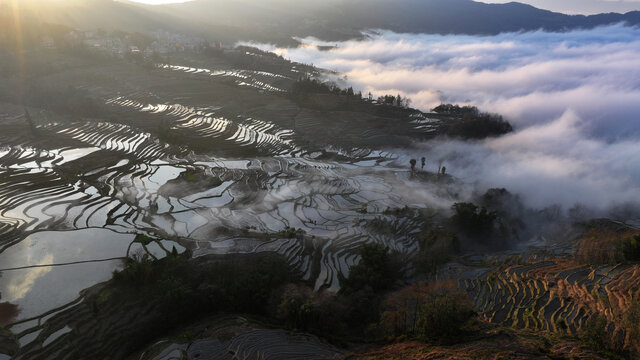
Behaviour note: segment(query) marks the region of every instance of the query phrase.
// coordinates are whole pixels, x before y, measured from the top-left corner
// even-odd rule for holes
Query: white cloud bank
[[[568,207],[578,202],[602,209],[618,204],[640,201],[640,29],[620,26],[611,26],[596,29],[563,33],[534,32],[503,34],[489,37],[400,34],[382,31],[363,41],[327,43],[314,39],[303,39],[309,46],[287,49],[264,45],[252,45],[275,52],[293,60],[344,73],[355,88],[376,94],[399,93],[412,99],[414,107],[428,110],[441,102],[475,104],[483,110],[502,114],[515,126],[516,132],[503,138],[477,143],[450,141],[426,144],[431,158],[446,159],[453,174],[487,187],[504,187],[522,194],[531,205],[544,206],[559,203]],[[337,45],[332,51],[320,51],[319,45]]]

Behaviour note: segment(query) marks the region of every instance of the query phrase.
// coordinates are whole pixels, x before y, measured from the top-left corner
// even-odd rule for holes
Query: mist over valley
[[[204,0],[158,5],[106,0],[0,1],[0,359],[259,359],[333,359],[410,358],[635,359],[640,352],[640,263],[640,124],[639,13],[582,15],[557,13],[518,3],[490,4],[465,0],[273,2]]]

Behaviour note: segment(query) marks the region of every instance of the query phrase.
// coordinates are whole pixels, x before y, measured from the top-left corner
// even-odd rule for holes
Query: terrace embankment
[[[520,329],[530,329],[562,334],[580,335],[590,319],[597,315],[606,318],[607,326],[603,329],[607,334],[607,341],[610,348],[637,351],[638,344],[633,326],[628,323],[627,312],[640,298],[640,266],[631,259],[614,258],[626,241],[639,234],[636,228],[607,220],[599,220],[581,225],[584,234],[576,243],[575,255],[568,257],[549,256],[529,261],[514,257],[512,264],[505,263],[482,268],[450,267],[451,273],[444,276],[456,279],[461,287],[467,291],[484,318],[493,323],[504,324]],[[592,254],[595,246],[599,248],[598,256],[608,252],[603,258],[613,260],[600,263],[584,263],[584,254]]]

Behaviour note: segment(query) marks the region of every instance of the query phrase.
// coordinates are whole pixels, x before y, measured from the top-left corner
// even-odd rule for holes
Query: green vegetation
[[[414,213],[415,211],[407,206],[406,206],[402,208],[386,208],[383,212],[384,215],[393,215],[398,217],[407,216],[408,216]]]
[[[502,116],[494,114],[482,113],[476,107],[447,104],[442,104],[431,110],[436,113],[452,117],[458,120],[451,122],[446,130],[446,134],[453,137],[457,137],[465,139],[481,139],[503,135],[512,132],[513,128],[510,123],[504,120]]]
[[[309,94],[329,94],[350,96],[355,96],[359,99],[363,98],[360,93],[355,94],[353,88],[342,89],[335,84],[330,82],[323,82],[317,79],[309,77],[304,77],[297,80],[291,87],[290,93],[295,96],[303,96]]]
[[[454,115],[462,116],[465,115],[476,115],[480,114],[478,108],[474,106],[462,106],[450,104],[440,104],[440,105],[432,109],[433,112],[441,114]]]
[[[419,243],[420,249],[414,262],[417,274],[430,274],[438,270],[438,268],[451,260],[452,255],[460,252],[460,245],[458,237],[453,233],[441,228],[435,228],[430,230],[418,239]]]
[[[608,264],[631,263],[640,262],[640,232],[634,229],[613,222],[596,220],[588,223],[588,229],[578,244],[575,256],[578,261],[590,264]]]
[[[408,98],[404,98],[399,94],[395,96],[391,95],[386,95],[378,97],[377,102],[379,104],[390,106],[393,106],[401,108],[407,108],[411,105],[411,100]]]
[[[617,350],[612,343],[607,329],[609,322],[605,316],[596,313],[591,315],[580,330],[580,337],[583,342],[593,350],[598,353],[613,359],[616,358],[623,358],[616,354]]]
[[[285,229],[277,233],[277,237],[279,237],[289,239],[299,238],[299,239],[303,238],[306,233],[303,229],[292,228],[286,225]]]
[[[371,289],[376,293],[388,290],[392,288],[401,275],[400,264],[398,260],[390,253],[389,248],[378,244],[365,244],[360,251],[361,259],[359,263],[351,268],[349,277],[340,276],[341,292],[347,294],[367,289]]]
[[[635,299],[629,308],[623,315],[623,325],[626,332],[626,336],[625,347],[640,354],[640,300]]]
[[[629,237],[623,240],[620,245],[621,250],[624,261],[633,262],[640,262],[640,235],[634,235],[636,236]]]
[[[134,240],[135,243],[139,243],[143,245],[147,245],[156,240],[146,235],[142,234],[137,234]]]
[[[281,291],[275,311],[275,318],[291,329],[302,330],[314,333],[336,342],[342,343],[346,340],[371,342],[382,339],[383,335],[379,330],[380,326],[381,304],[385,294],[393,288],[401,275],[400,264],[396,259],[396,255],[390,252],[388,248],[377,245],[365,245],[360,251],[361,259],[360,263],[352,267],[348,277],[340,277],[342,288],[338,294],[322,291],[316,292],[303,283],[289,284]]]
[[[383,306],[385,310],[382,317],[382,323],[387,333],[394,336],[417,338],[432,342],[453,342],[455,338],[465,334],[470,330],[475,313],[465,292],[460,289],[452,282],[429,284],[415,283],[389,295],[385,300]]]
[[[285,259],[277,256],[261,256],[254,260],[242,259],[220,260],[194,267],[184,255],[178,255],[154,261],[145,256],[138,259],[129,259],[124,269],[114,273],[113,282],[117,290],[144,294],[150,298],[166,298],[167,304],[176,312],[187,311],[196,304],[205,305],[207,308],[244,313],[259,313],[264,310],[272,290],[291,280],[297,279],[297,275],[290,268]],[[180,306],[183,302],[192,304],[184,309]],[[168,290],[175,288],[180,297]]]
[[[421,337],[428,340],[450,341],[462,334],[467,330],[470,322],[473,318],[475,314],[466,293],[459,289],[454,285],[450,283],[448,284],[435,284],[426,292],[423,303],[419,309],[418,324],[418,332]]]
[[[481,139],[500,136],[509,133],[513,131],[511,124],[503,119],[501,115],[481,114],[475,116],[463,117],[460,121],[452,122],[446,130],[446,134],[452,137],[456,137],[464,139]]]
[[[452,224],[458,231],[467,236],[472,238],[479,239],[493,235],[494,225],[497,218],[497,214],[483,207],[479,207],[472,203],[457,203],[453,205],[454,214],[451,219]]]
[[[323,82],[317,79],[307,76],[299,79],[292,85],[290,92],[294,97],[304,97],[310,94],[326,94],[341,95],[355,98],[358,100],[363,100],[361,92],[355,93],[354,89],[351,87],[344,89],[341,88],[334,83],[328,82]],[[410,108],[411,100],[398,94],[399,95],[386,95],[378,97],[376,101],[377,104],[404,109]],[[374,101],[370,93],[367,101],[371,102]]]
[[[275,318],[282,322],[288,329],[311,332],[335,341],[342,341],[344,336],[348,333],[348,328],[346,324],[348,317],[345,298],[339,296],[328,292],[316,292],[311,288],[302,284],[287,284],[283,290],[276,311]]]
[[[90,301],[94,313],[98,314],[115,302],[124,301],[135,304],[139,307],[150,308],[148,314],[155,314],[145,320],[131,324],[131,332],[129,342],[121,345],[130,347],[130,351],[196,318],[221,312],[229,312],[260,315],[267,315],[267,305],[274,291],[286,283],[299,279],[299,275],[291,269],[284,258],[272,255],[225,258],[207,262],[203,261],[189,260],[187,255],[172,255],[160,260],[153,260],[146,256],[128,260],[123,270],[114,272],[113,278],[106,290]]]
[[[185,181],[190,182],[194,182],[198,180],[197,175],[200,172],[194,169],[188,169],[183,173],[181,174]]]

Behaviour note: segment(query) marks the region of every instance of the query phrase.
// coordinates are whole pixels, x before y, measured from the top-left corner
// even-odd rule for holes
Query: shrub
[[[450,341],[466,332],[472,319],[475,317],[475,313],[466,293],[461,290],[452,282],[445,283],[437,283],[428,288],[425,296],[424,301],[419,310],[417,329],[418,333],[423,339],[444,342]]]
[[[640,261],[640,235],[636,235],[626,239],[622,241],[621,248],[623,257],[625,261],[637,262]]]
[[[609,321],[603,316],[597,313],[590,316],[580,330],[580,338],[590,347],[596,351],[605,351],[607,348],[607,335],[606,328]]]
[[[441,229],[432,229],[419,239],[420,250],[416,258],[415,263],[416,272],[422,274],[429,274],[435,271],[442,265],[447,263],[452,255],[460,250],[460,245],[458,239],[455,234],[446,231]]]
[[[591,264],[615,264],[623,262],[635,262],[640,261],[640,235],[638,231],[627,226],[606,220],[598,220],[588,223],[588,230],[583,236],[577,247],[576,254],[576,258],[580,261]]]
[[[387,296],[383,304],[384,312],[382,316],[382,323],[387,332],[396,336],[418,337],[429,341],[446,342],[451,340],[455,337],[465,333],[475,315],[474,311],[466,293],[460,289],[452,282],[438,282],[430,284],[419,283],[413,284]]]
[[[313,290],[307,287],[293,284],[288,284],[284,290],[281,301],[278,307],[278,317],[286,322],[287,326],[293,329],[307,330],[317,316],[316,307]]]
[[[623,324],[626,331],[626,342],[625,347],[637,353],[640,353],[640,301],[636,299],[625,313],[623,317]]]

